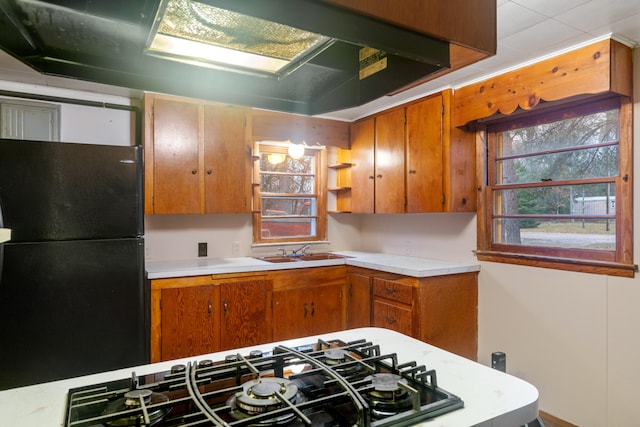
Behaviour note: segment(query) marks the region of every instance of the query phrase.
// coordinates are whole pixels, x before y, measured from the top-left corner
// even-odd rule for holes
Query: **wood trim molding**
[[[576,425],[571,423],[554,416],[543,411],[539,411],[540,418],[546,423],[553,424],[554,426],[561,427],[579,427]]]
[[[252,125],[252,141],[271,140],[304,140],[311,145],[317,142],[322,145],[349,148],[350,132],[350,122],[323,118],[303,116],[299,115],[264,110],[252,109],[251,115]]]
[[[593,260],[585,260],[570,258],[564,258],[516,253],[509,253],[493,251],[487,251],[477,250],[475,253],[479,261],[498,262],[535,267],[547,268],[595,274],[601,274],[620,277],[633,278],[638,270],[638,266],[613,262],[604,262]]]
[[[630,97],[632,96],[632,60],[630,48],[612,39],[607,39],[588,46],[497,76],[487,80],[457,89],[454,96],[454,115],[453,126],[460,127],[472,121],[487,118],[497,113],[510,114],[518,109],[529,110],[535,107],[542,101],[555,101],[583,95],[611,92]]]

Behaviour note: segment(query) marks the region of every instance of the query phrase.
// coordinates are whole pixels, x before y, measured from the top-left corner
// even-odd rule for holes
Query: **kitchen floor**
[[[544,413],[540,413],[540,418],[544,424],[544,427],[580,427],[573,424],[557,418],[551,415]],[[530,426],[533,427],[539,427],[535,424]]]

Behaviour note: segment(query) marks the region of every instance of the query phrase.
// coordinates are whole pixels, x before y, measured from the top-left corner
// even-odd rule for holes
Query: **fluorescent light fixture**
[[[192,0],[163,0],[147,49],[148,54],[178,61],[210,67],[239,70],[249,70],[267,74],[282,75],[290,72],[309,60],[325,49],[333,42],[331,38],[292,27],[218,8]]]

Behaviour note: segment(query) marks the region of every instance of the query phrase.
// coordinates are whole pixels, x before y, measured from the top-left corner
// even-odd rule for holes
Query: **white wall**
[[[252,246],[252,218],[250,214],[213,214],[209,215],[145,215],[145,235],[146,259],[150,261],[193,259],[197,257],[197,242],[208,242],[208,258],[219,258],[241,256],[258,256],[278,253],[278,248],[283,247],[289,249],[300,244],[285,245],[281,244],[266,246]],[[328,226],[329,242],[317,245],[316,251],[360,250],[360,221],[358,217],[347,215],[330,216]],[[234,253],[234,242],[240,242],[240,253]]]
[[[70,104],[61,104],[61,142],[79,142],[83,143],[127,146],[135,144],[135,116],[133,112],[108,108],[92,107]]]
[[[362,215],[361,230],[362,250],[456,261],[478,263],[472,252],[476,247],[476,215],[467,213],[445,214],[433,214],[367,215]]]
[[[101,107],[93,107],[69,103],[37,100],[33,101],[28,98],[29,94],[46,96],[130,107],[134,104],[130,98],[57,88],[38,85],[12,82],[0,80],[0,89],[22,94],[26,94],[24,98],[9,98],[42,103],[52,104],[60,106],[60,140],[64,142],[75,142],[93,144],[118,145],[135,145],[135,114],[130,111]]]

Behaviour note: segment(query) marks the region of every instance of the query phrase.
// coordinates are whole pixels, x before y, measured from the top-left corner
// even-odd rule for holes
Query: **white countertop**
[[[430,369],[436,369],[438,386],[460,397],[465,403],[465,407],[415,425],[427,427],[517,427],[534,420],[538,412],[538,391],[534,386],[518,378],[498,371],[393,331],[379,328],[362,328],[291,340],[279,343],[288,346],[297,346],[314,342],[320,337],[326,340],[337,339],[348,341],[365,338],[380,346],[383,353],[397,352],[400,363],[414,360]],[[133,370],[138,375],[169,370],[177,361],[168,361],[154,364],[8,390],[0,392],[0,415],[5,425],[40,427],[63,426],[67,391],[71,388],[130,377]],[[182,363],[202,359],[222,360],[228,354],[248,354],[253,348],[269,352],[275,344],[267,344],[243,349],[216,353],[195,358],[181,359]]]
[[[337,265],[349,265],[415,277],[425,277],[479,271],[479,264],[466,264],[433,259],[387,254],[349,251],[333,253],[348,256],[348,258],[280,263],[273,263],[250,257],[222,258],[205,258],[189,260],[163,261],[147,261],[145,266],[149,279],[232,273],[254,272]]]

